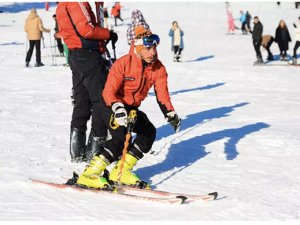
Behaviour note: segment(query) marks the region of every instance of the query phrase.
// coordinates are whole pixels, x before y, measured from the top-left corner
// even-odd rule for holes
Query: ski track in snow
[[[160,190],[198,194],[219,191],[218,201],[175,206],[98,195],[94,193],[82,193],[71,190],[61,190],[31,183],[28,177],[60,183],[72,175],[72,171],[82,172],[86,164],[74,164],[69,161],[69,127],[72,110],[70,97],[71,85],[71,72],[69,67],[63,67],[65,58],[56,57],[58,66],[52,66],[50,39],[52,44],[54,23],[52,18],[55,8],[51,7],[49,12],[37,9],[46,29],[51,27],[52,34],[45,34],[45,49],[41,44],[42,60],[46,66],[25,68],[26,36],[22,28],[29,11],[21,11],[17,13],[0,13],[0,30],[1,34],[0,49],[0,138],[1,144],[0,167],[0,220],[33,221],[42,220],[184,220],[298,220],[300,204],[297,200],[300,196],[299,135],[300,131],[299,96],[300,73],[298,67],[253,67],[255,54],[250,35],[231,35],[226,35],[227,23],[224,3],[171,3],[161,3],[155,6],[155,14],[152,10],[154,3],[124,3],[123,17],[125,22],[114,29],[118,32],[117,57],[127,53],[129,48],[125,34],[132,10],[139,8],[143,13],[152,30],[162,38],[158,51],[159,57],[166,67],[169,75],[169,90],[174,107],[182,119],[181,132],[174,134],[164,119],[156,102],[153,89],[141,107],[157,128],[157,137],[152,149],[155,153],[146,155],[138,164],[134,172]],[[292,3],[282,3],[279,8],[275,3],[231,3],[235,18],[239,17],[239,9],[249,10],[253,17],[258,14],[264,26],[264,34],[274,34],[280,18],[286,19],[292,39],[288,53],[291,55],[295,40],[292,24],[299,16]],[[184,40],[183,63],[173,63],[168,32],[173,20],[177,20],[185,33]],[[275,42],[270,49],[278,55],[278,48]],[[30,64],[34,65],[35,51]],[[262,49],[263,58],[268,54]]]

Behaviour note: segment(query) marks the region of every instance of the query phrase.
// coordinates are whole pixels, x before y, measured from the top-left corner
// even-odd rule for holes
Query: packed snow
[[[300,216],[300,150],[300,111],[299,94],[300,76],[299,67],[287,66],[252,66],[256,58],[250,35],[242,35],[238,29],[235,35],[228,35],[225,3],[123,3],[122,16],[125,21],[113,29],[120,35],[116,50],[118,58],[128,52],[126,33],[132,10],[141,9],[153,32],[160,36],[161,42],[158,48],[159,57],[166,67],[169,75],[169,89],[174,107],[182,119],[181,131],[175,134],[164,118],[156,102],[153,90],[142,104],[141,108],[157,128],[157,137],[152,149],[153,154],[149,154],[139,161],[134,171],[143,179],[151,183],[156,189],[194,194],[202,194],[215,191],[219,191],[219,199],[209,203],[194,203],[176,206],[98,195],[94,193],[83,193],[72,190],[62,190],[32,183],[29,178],[39,179],[61,183],[75,171],[82,173],[86,163],[75,164],[70,162],[69,147],[69,132],[72,109],[70,96],[71,88],[71,72],[63,57],[51,58],[52,54],[58,54],[58,50],[50,47],[54,45],[53,36],[55,5],[46,12],[42,7],[37,10],[45,27],[53,29],[51,34],[44,34],[44,44],[41,48],[44,67],[25,67],[25,57],[28,46],[23,26],[29,11],[0,13],[0,140],[1,144],[0,165],[0,220],[16,221],[117,220],[203,220],[207,221],[254,220],[299,220]],[[284,19],[288,26],[292,39],[288,53],[291,54],[295,42],[293,24],[300,15],[299,9],[294,9],[294,3],[255,3],[230,3],[234,18],[238,18],[241,9],[259,17],[264,27],[264,34],[274,34],[280,19]],[[182,63],[174,63],[168,33],[175,19],[184,32],[184,46]],[[271,48],[274,55],[278,55],[278,47],[275,42]],[[267,58],[267,52],[262,50],[263,57]],[[32,66],[35,61],[35,52],[31,61]],[[110,10],[112,3],[106,3]],[[108,23],[114,24],[111,18]],[[240,26],[238,19],[235,25]],[[7,6],[8,2],[0,5]]]

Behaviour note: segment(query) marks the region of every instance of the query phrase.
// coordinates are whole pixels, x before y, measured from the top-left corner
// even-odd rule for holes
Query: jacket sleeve
[[[109,72],[108,76],[104,89],[102,93],[103,98],[107,106],[112,106],[112,104],[116,102],[120,102],[123,103],[121,99],[117,96],[117,93],[123,82],[124,70],[125,66],[124,68],[125,63],[123,59],[121,58],[115,62],[111,68],[110,72]]]
[[[168,89],[167,76],[168,76],[166,71],[164,67],[162,67],[159,71],[159,73],[155,81],[154,85],[154,89],[156,94],[156,98],[160,108],[165,117],[167,117],[167,113],[171,111],[174,111],[174,108],[171,102]]]
[[[86,39],[97,40],[105,40],[109,39],[110,35],[109,30],[105,28],[101,28],[97,26],[94,26],[92,19],[93,19],[94,15],[91,15],[92,12],[89,5],[86,5],[89,3],[79,2],[75,2],[77,3],[68,4],[68,11],[73,23],[76,28],[76,29],[81,36]]]
[[[43,24],[41,19],[39,17],[38,19],[38,25],[39,29],[41,32],[45,32],[49,33],[50,31],[50,30],[43,27]]]
[[[173,37],[174,33],[175,32],[171,29],[170,28],[169,35],[171,37]]]

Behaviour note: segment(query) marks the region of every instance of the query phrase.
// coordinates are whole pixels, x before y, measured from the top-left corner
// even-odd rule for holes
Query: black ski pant
[[[293,57],[296,58],[297,58],[297,50],[300,46],[300,41],[296,41],[293,51]]]
[[[25,61],[29,63],[31,59],[34,48],[35,46],[36,54],[36,61],[39,65],[41,62],[41,53],[40,44],[40,40],[29,40],[29,49],[26,56],[26,60]]]
[[[181,56],[182,48],[180,48],[180,47],[176,45],[176,47],[174,44],[173,48],[174,46],[174,53],[176,56],[177,52],[179,56],[180,54]]]
[[[262,57],[260,49],[261,45],[261,41],[259,40],[260,41],[256,40],[253,40],[253,44],[256,54],[257,58],[263,59],[262,58]]]
[[[73,91],[74,105],[71,124],[71,128],[77,128],[85,130],[87,129],[87,122],[90,118],[92,116],[91,126],[96,136],[98,137],[107,136],[107,129],[101,115],[101,110],[100,101],[102,94],[103,89],[106,81],[108,72],[108,68],[105,61],[101,56],[100,52],[90,50],[82,49],[77,49],[75,50],[70,50],[69,61],[70,67],[72,71]]]
[[[115,19],[115,26],[117,26],[117,19],[121,20],[123,23],[123,20],[120,15],[118,16],[116,16]]]
[[[55,38],[57,43],[57,48],[58,46],[59,51],[61,54],[64,53],[64,48],[63,47],[61,38]]]
[[[137,120],[134,126],[133,132],[137,134],[135,138],[128,148],[128,153],[139,159],[141,159],[145,154],[149,152],[155,140],[156,134],[156,129],[152,123],[149,120],[145,113],[137,109]],[[113,123],[113,113],[111,107],[107,107],[103,101],[102,103],[101,112],[104,119],[111,135],[113,138],[105,142],[103,152],[99,152],[111,162],[116,161],[122,154],[123,149],[126,136],[126,127],[122,126],[115,127]],[[126,107],[127,112],[129,116],[130,108]]]

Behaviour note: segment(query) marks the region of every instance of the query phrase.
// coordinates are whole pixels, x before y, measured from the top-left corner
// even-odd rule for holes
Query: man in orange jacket
[[[70,153],[72,162],[80,162],[86,159],[88,162],[104,142],[107,135],[107,129],[100,112],[101,105],[100,104],[101,96],[108,73],[108,68],[104,58],[107,41],[110,40],[114,43],[118,40],[117,34],[104,28],[104,24],[103,2],[100,3],[99,12],[99,24],[97,24],[96,18],[88,2],[59,2],[57,7],[56,14],[59,30],[59,34],[63,39],[69,50],[69,64],[72,71],[74,105],[71,124],[70,139]],[[86,136],[87,122],[92,115],[92,119],[91,130],[87,146],[86,145]]]
[[[106,84],[102,94],[103,98],[101,110],[104,119],[109,129],[112,139],[106,141],[102,150],[101,154],[94,156],[90,163],[77,181],[77,184],[95,188],[104,188],[109,185],[107,180],[100,175],[106,167],[121,156],[124,145],[128,120],[128,112],[135,109],[137,113],[137,118],[132,131],[138,135],[129,146],[128,151],[125,157],[124,161],[120,160],[110,173],[109,180],[127,185],[135,185],[141,182],[140,178],[131,171],[139,159],[143,158],[144,154],[149,153],[156,136],[156,129],[146,116],[146,114],[138,109],[141,103],[147,96],[149,89],[154,85],[157,101],[163,113],[176,132],[179,131],[181,121],[175,111],[170,99],[167,82],[167,73],[165,67],[157,58],[157,52],[156,48],[159,43],[159,37],[147,30],[142,26],[135,27],[135,34],[136,38],[132,44],[129,54],[122,57],[115,62],[110,70]],[[122,174],[119,173],[122,166]]]

